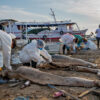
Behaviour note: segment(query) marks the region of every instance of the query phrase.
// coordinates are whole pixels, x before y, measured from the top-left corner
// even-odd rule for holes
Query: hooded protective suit
[[[65,34],[60,38],[60,42],[61,42],[65,45],[69,47],[73,47],[73,50],[75,50],[75,44],[73,40],[76,38],[72,35],[68,33],[66,34]]]
[[[10,65],[11,49],[12,39],[12,37],[10,35],[5,32],[1,30],[0,31],[0,50],[2,50],[3,56],[3,63],[7,69],[11,70],[12,68]],[[4,67],[2,66],[0,66],[0,67]]]
[[[45,58],[50,62],[52,61],[51,56],[52,55],[49,55],[47,51],[43,48],[44,49],[40,50],[37,48],[37,41],[35,40],[33,41],[29,44],[28,44],[24,47],[20,53],[20,61],[23,63],[27,63],[33,60],[33,61],[37,62],[38,66],[41,62],[45,62],[45,60],[41,57],[43,56]],[[41,54],[42,56],[40,56]]]
[[[68,33],[66,34],[64,34],[60,39],[61,42],[63,42],[63,44],[68,45],[68,44],[72,44],[74,39],[76,38],[72,35]]]

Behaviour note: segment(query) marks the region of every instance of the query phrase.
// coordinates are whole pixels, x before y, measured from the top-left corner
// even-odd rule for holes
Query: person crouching
[[[36,66],[40,66],[44,63],[46,63],[46,61],[51,62],[52,62],[52,58],[50,54],[44,49],[45,45],[44,41],[42,40],[33,40],[33,41],[25,46],[20,53],[19,58],[20,56],[20,61],[24,64],[22,65],[28,66],[33,65],[31,66],[36,68]]]
[[[75,37],[71,34],[67,33],[63,35],[62,35],[60,39],[59,40],[62,44],[63,42],[63,48],[62,46],[63,52],[64,54],[65,52],[64,53],[65,50],[63,49],[67,49],[67,53],[69,54],[72,53],[76,53],[75,41]]]

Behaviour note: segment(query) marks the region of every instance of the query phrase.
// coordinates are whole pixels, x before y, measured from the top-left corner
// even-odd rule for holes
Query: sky
[[[37,22],[42,21],[40,22],[54,21],[52,16],[50,15],[51,13],[50,8],[52,8],[55,13],[56,19],[57,20],[72,20],[70,21],[75,22],[79,25],[80,29],[87,28],[88,30],[87,34],[89,34],[91,32],[95,32],[95,31],[100,23],[100,0],[0,0],[0,19],[14,19],[20,21],[35,21]]]

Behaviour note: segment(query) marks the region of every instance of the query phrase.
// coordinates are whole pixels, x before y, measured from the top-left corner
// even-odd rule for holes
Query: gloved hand
[[[51,57],[49,60],[48,58],[48,62],[51,63],[52,61]]]
[[[2,71],[2,67],[0,67],[0,71]]]
[[[38,62],[36,66],[40,66],[38,67],[44,66],[42,65],[46,63],[46,61],[41,61],[39,62]]]

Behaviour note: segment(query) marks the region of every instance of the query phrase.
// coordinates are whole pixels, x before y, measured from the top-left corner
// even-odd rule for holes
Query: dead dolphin
[[[95,68],[97,65],[90,62],[85,61],[81,59],[75,58],[69,57],[71,56],[59,55],[54,55],[52,56],[53,62],[58,63],[63,66],[73,66],[74,65],[75,66],[80,65],[81,66],[85,66]]]
[[[91,87],[100,86],[100,81],[92,80],[87,79],[78,77],[64,77],[60,76],[45,72],[43,72],[37,69],[27,67],[23,67],[23,66],[19,68],[16,70],[16,73],[21,77],[28,80],[32,81],[32,82],[44,85],[51,84],[55,85],[70,86],[76,86],[87,87]]]

